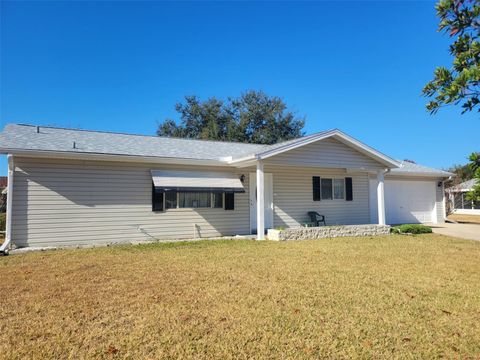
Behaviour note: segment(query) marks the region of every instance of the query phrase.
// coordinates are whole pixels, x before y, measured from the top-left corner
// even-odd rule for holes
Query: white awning
[[[152,170],[151,173],[153,182],[156,190],[163,191],[201,192],[245,192],[243,185],[238,175],[227,172],[201,171],[184,171],[162,170]]]

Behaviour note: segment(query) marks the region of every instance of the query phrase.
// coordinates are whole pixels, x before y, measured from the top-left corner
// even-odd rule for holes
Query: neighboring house
[[[473,190],[473,188],[476,183],[477,179],[472,179],[446,189],[446,193],[448,194],[449,207],[452,213],[459,214],[465,214],[480,215],[480,202],[476,202],[467,199],[467,193]]]
[[[9,154],[9,186],[13,187],[9,239],[18,246],[84,245],[157,239],[181,239],[238,235],[257,233],[257,239],[263,239],[266,228],[285,227],[298,227],[308,221],[307,211],[316,211],[326,216],[327,225],[343,224],[443,222],[445,217],[443,181],[453,174],[407,162],[399,162],[335,129],[272,145],[262,145],[181,139],[23,125],[7,125],[0,136],[0,152]]]

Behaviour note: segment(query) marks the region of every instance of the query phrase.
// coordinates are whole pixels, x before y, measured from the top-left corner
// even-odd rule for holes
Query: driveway
[[[480,224],[463,224],[445,223],[443,224],[436,224],[430,225],[434,233],[455,237],[467,239],[480,241]]]

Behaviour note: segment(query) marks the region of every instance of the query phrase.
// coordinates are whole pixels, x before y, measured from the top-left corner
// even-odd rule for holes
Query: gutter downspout
[[[7,196],[6,219],[6,234],[4,243],[0,247],[0,255],[8,255],[9,246],[11,242],[12,226],[12,217],[13,191],[14,169],[14,160],[12,155],[8,154],[7,158],[8,162],[8,171]]]

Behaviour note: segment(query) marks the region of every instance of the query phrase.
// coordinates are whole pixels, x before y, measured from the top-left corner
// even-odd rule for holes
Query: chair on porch
[[[323,223],[324,226],[326,226],[325,216],[323,215],[318,214],[320,213],[313,211],[307,212],[311,222],[314,226],[320,226],[320,223]]]

